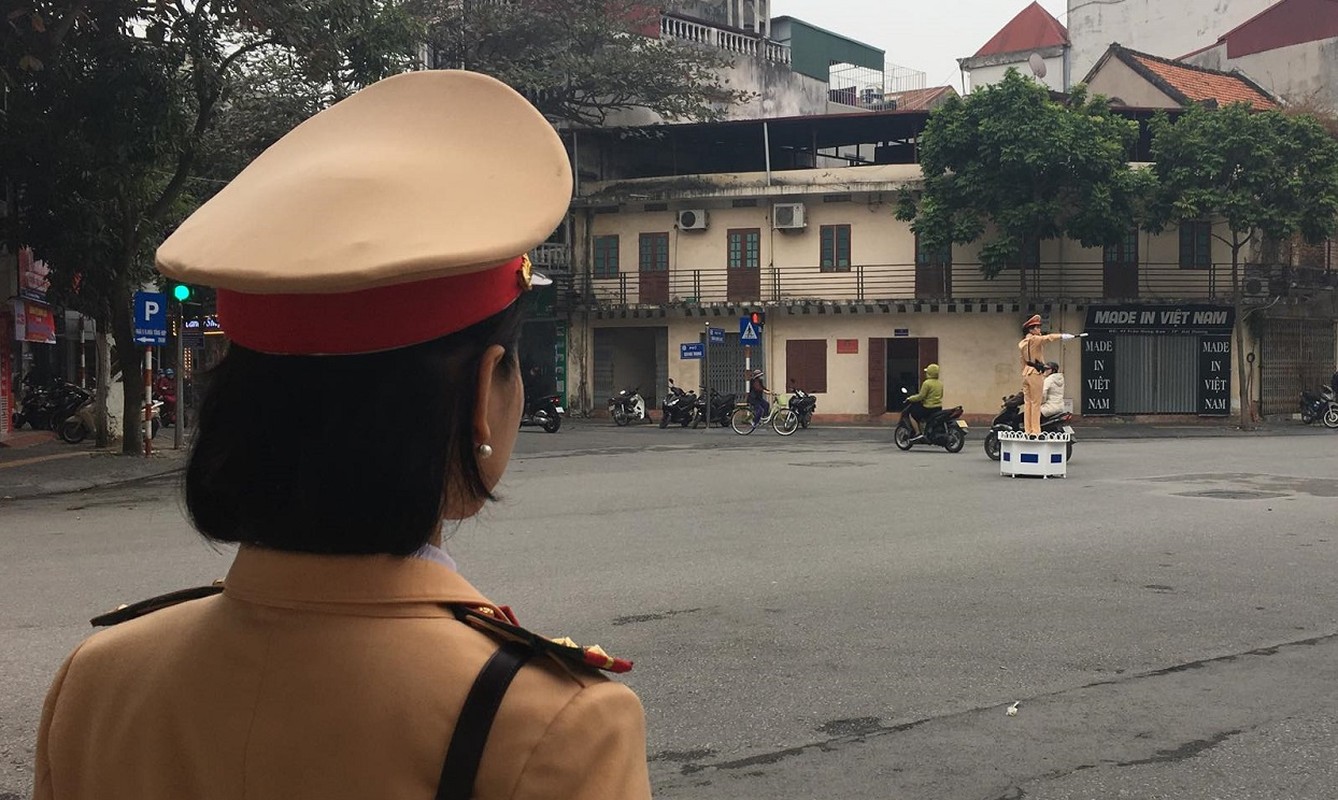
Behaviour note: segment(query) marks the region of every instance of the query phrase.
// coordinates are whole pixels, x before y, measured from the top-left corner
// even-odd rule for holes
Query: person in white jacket
[[[1061,413],[1064,409],[1065,382],[1057,362],[1051,361],[1047,363],[1043,383],[1041,411],[1042,418]]]

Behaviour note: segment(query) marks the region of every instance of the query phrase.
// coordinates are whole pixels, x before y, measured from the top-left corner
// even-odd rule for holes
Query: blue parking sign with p
[[[136,344],[165,345],[167,334],[167,299],[164,293],[139,291],[134,294],[134,340]]]

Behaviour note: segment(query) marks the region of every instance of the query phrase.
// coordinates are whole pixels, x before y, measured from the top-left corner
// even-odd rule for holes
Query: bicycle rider
[[[757,421],[765,420],[770,410],[770,404],[766,397],[768,391],[764,379],[765,373],[759,369],[754,369],[750,375],[750,382],[747,400]]]

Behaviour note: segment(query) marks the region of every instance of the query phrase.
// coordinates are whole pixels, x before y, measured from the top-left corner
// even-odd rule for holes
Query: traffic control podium
[[[1044,433],[1033,435],[1018,431],[999,431],[998,436],[1000,447],[1000,474],[1012,477],[1027,476],[1046,478],[1053,477],[1067,477],[1067,455],[1072,436],[1066,432]]]

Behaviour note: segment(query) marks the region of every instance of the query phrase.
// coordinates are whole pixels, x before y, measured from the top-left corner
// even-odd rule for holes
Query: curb
[[[72,481],[65,485],[56,486],[50,485],[38,485],[33,491],[20,491],[14,494],[7,494],[0,496],[0,503],[70,494],[76,494],[95,489],[112,488],[133,485],[184,472],[185,464],[147,474],[133,477],[108,480],[85,479]]]

